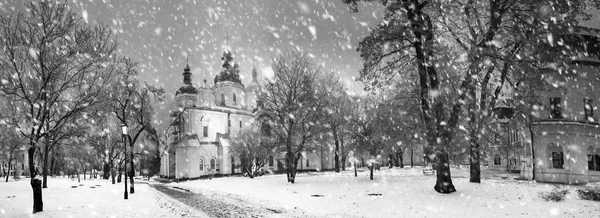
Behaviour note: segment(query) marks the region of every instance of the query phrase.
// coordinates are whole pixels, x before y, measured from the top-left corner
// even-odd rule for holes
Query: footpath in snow
[[[483,179],[481,184],[468,183],[468,169],[452,169],[453,181],[458,192],[446,195],[434,192],[435,176],[424,176],[421,168],[383,169],[376,172],[374,180],[369,180],[368,171],[360,171],[357,178],[351,170],[340,173],[331,172],[305,173],[298,174],[295,184],[286,183],[286,175],[270,175],[250,179],[246,177],[235,177],[215,178],[211,180],[196,180],[169,184],[167,185],[200,193],[215,193],[220,196],[227,196],[270,207],[282,208],[288,211],[307,211],[310,215],[318,217],[481,217],[548,217],[552,216],[579,217],[597,217],[600,213],[600,202],[581,200],[576,196],[575,189],[581,187],[573,186],[535,183],[530,181],[516,181],[513,175],[490,171],[482,171]],[[548,202],[539,197],[538,193],[550,191],[558,186],[569,189],[569,193],[563,202]]]
[[[130,195],[128,200],[123,200],[124,188],[124,183],[111,184],[110,180],[96,179],[79,181],[61,177],[49,178],[48,183],[49,188],[43,190],[44,213],[31,214],[33,203],[32,190],[29,184],[29,179],[24,179],[17,181],[12,180],[8,182],[0,181],[0,217],[48,217],[65,218],[72,217],[76,218],[83,217],[137,217],[141,218],[150,217],[206,217],[206,215],[182,204],[149,187],[146,181],[136,180],[135,193]]]

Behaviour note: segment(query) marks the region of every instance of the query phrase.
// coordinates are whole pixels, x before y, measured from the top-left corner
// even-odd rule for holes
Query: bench
[[[434,175],[435,173],[436,172],[432,169],[423,169],[423,174],[426,175]]]

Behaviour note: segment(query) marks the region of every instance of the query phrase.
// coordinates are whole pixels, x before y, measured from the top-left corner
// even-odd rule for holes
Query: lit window
[[[561,99],[562,98],[550,98],[550,118],[555,119],[560,119],[562,118]]]
[[[589,99],[584,99],[584,116],[586,120],[587,121],[591,122],[595,122],[594,113],[594,111],[593,100]]]

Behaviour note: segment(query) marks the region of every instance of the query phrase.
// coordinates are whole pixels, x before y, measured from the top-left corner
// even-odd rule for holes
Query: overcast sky
[[[383,9],[379,4],[360,5],[361,13],[350,13],[346,5],[339,0],[242,0],[238,1],[218,0],[68,0],[73,11],[78,13],[86,22],[93,23],[101,22],[111,25],[120,42],[120,54],[131,57],[140,64],[141,79],[162,85],[168,93],[167,100],[159,112],[158,117],[165,117],[169,114],[164,106],[168,107],[175,92],[182,84],[182,73],[188,55],[194,84],[199,85],[205,79],[212,85],[214,76],[220,71],[221,63],[220,58],[228,43],[230,49],[236,56],[241,69],[243,83],[247,85],[250,81],[250,73],[253,66],[265,76],[271,73],[270,67],[272,58],[284,50],[302,50],[314,57],[315,61],[323,66],[324,70],[338,72],[350,89],[356,92],[362,91],[362,84],[355,82],[361,62],[358,54],[355,50],[359,40],[368,34],[369,27],[373,27],[381,20]],[[0,0],[0,13],[5,14],[23,9],[24,0]],[[600,17],[596,16],[588,25],[600,28]]]

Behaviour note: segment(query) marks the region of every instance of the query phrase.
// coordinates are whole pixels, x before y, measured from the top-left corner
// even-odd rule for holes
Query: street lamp
[[[126,141],[126,137],[128,134],[128,129],[127,125],[123,124],[121,127],[122,131],[122,136],[124,148],[124,152],[125,162],[124,160],[125,166],[124,171],[125,179],[125,183],[124,181],[125,186],[124,193],[124,199],[128,199],[127,182],[127,154],[126,150],[127,146]]]

